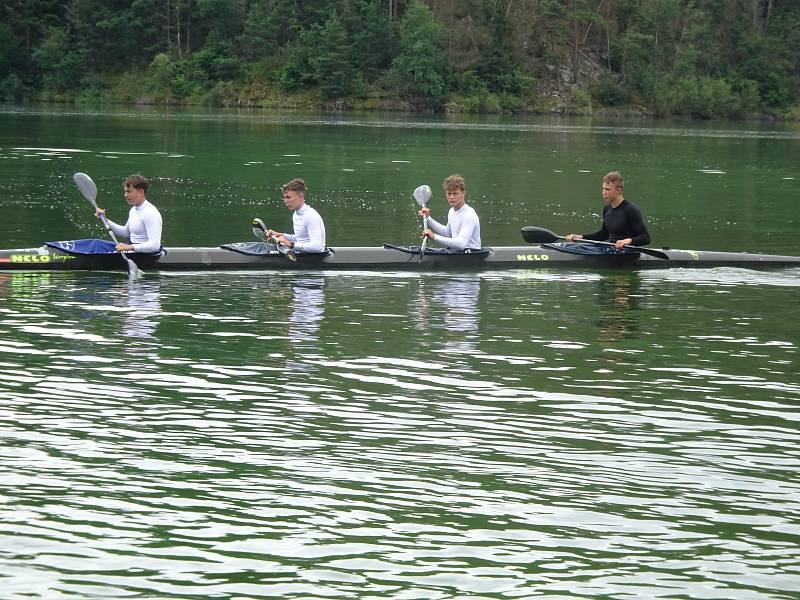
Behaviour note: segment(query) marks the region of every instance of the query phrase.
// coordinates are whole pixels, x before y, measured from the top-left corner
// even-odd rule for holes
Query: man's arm
[[[143,224],[147,234],[147,242],[141,243],[133,244],[133,248],[135,252],[153,253],[158,252],[161,248],[162,226],[162,220],[159,213],[155,210],[146,213],[143,219]]]
[[[96,214],[97,218],[102,222],[101,215],[106,218],[106,222],[108,226],[115,236],[124,238],[128,240],[130,236],[127,224],[123,226],[116,223],[107,218],[105,214],[105,210],[100,208],[96,208]]]
[[[447,236],[437,235],[434,236],[434,240],[443,245],[449,248],[463,250],[468,247],[476,230],[479,226],[479,220],[475,211],[471,211],[460,218],[452,215],[448,222],[446,233],[450,233],[453,227],[458,228],[454,235]]]
[[[448,236],[449,232],[446,226],[441,224],[431,217],[428,217],[428,228],[432,230],[436,234],[443,236]]]
[[[646,227],[640,210],[636,206],[628,204],[626,208],[626,216],[630,224],[633,235],[631,238],[631,245],[639,246],[649,244],[651,240],[650,235]]]
[[[298,242],[293,240],[293,249],[303,252],[317,253],[325,251],[325,231],[323,222],[318,213],[315,212],[307,216],[306,224],[307,234],[309,238],[309,242]]]

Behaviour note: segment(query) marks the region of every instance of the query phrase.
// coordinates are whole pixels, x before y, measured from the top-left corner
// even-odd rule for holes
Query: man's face
[[[291,211],[296,210],[301,207],[304,201],[304,194],[300,192],[288,190],[283,192],[283,198],[285,206]]]
[[[608,203],[612,203],[619,199],[621,192],[619,188],[614,183],[608,182],[603,182],[602,189],[602,196],[604,201]]]
[[[124,196],[127,203],[132,206],[137,206],[142,203],[145,199],[145,194],[144,190],[136,188],[130,185],[124,185],[123,189],[124,191]]]
[[[462,207],[465,202],[465,190],[454,188],[455,189],[446,190],[446,195],[448,204],[456,210]]]

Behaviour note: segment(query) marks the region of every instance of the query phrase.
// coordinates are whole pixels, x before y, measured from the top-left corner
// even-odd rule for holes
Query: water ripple
[[[7,293],[0,314],[0,496],[0,585],[9,599],[37,596],[200,598],[353,597],[377,598],[656,597],[790,598],[800,586],[796,470],[800,464],[796,369],[797,328],[789,318],[798,307],[790,286],[736,285],[736,302],[685,281],[677,294],[674,280],[635,274],[525,278],[490,275],[434,277],[352,274],[226,275],[224,289],[192,275],[151,279],[138,290],[122,278],[78,276],[36,287],[37,305]],[[770,320],[757,318],[767,289],[774,307]]]

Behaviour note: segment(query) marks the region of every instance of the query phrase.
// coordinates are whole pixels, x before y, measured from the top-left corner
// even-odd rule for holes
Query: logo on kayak
[[[548,261],[550,257],[546,254],[517,254],[517,261],[527,262],[530,261]]]
[[[23,255],[11,255],[10,260],[11,263],[49,263],[51,258],[49,254],[42,255],[27,254]]]
[[[13,254],[9,256],[0,258],[0,263],[35,263],[39,264],[50,263],[65,263],[77,259],[78,257],[74,255],[62,254]]]

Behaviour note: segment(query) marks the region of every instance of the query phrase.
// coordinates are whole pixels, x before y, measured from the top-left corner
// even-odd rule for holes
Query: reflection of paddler
[[[638,309],[635,290],[639,280],[635,273],[605,277],[601,280],[598,295],[600,314],[598,322],[600,328],[599,341],[617,341],[637,334],[638,330],[637,323],[634,317]]]
[[[126,312],[121,332],[127,337],[144,338],[152,338],[159,323],[158,317],[161,313],[160,290],[160,280],[127,282],[126,307],[130,310]]]
[[[450,334],[445,345],[450,349],[461,350],[473,350],[478,339],[479,321],[479,312],[477,306],[480,290],[480,279],[476,277],[460,278],[448,278],[435,278],[436,286],[433,295],[433,306],[442,306],[445,310],[441,320],[441,326],[432,320],[430,326],[443,328]]]
[[[287,333],[290,341],[299,340],[317,340],[319,328],[324,314],[324,305],[325,299],[324,288],[325,280],[321,277],[310,277],[297,280],[292,288],[293,294],[292,311],[289,317],[289,327]]]

